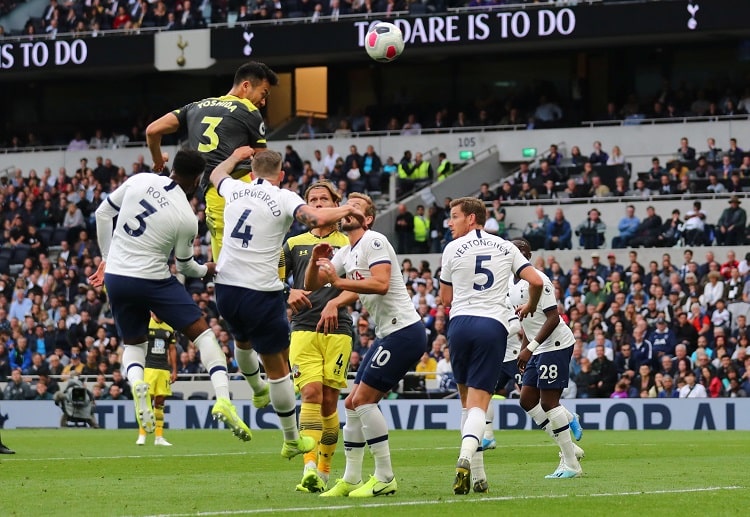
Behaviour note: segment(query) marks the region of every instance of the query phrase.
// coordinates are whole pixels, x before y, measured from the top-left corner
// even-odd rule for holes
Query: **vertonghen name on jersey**
[[[485,247],[489,246],[497,249],[505,255],[507,255],[511,252],[509,248],[511,244],[506,242],[501,242],[493,239],[475,238],[465,243],[456,249],[455,256],[456,258],[460,257],[473,247]]]
[[[271,195],[259,189],[245,188],[246,189],[232,192],[230,198],[226,200],[228,204],[244,197],[255,198],[267,204],[273,216],[278,218],[282,213],[276,200],[272,199]]]

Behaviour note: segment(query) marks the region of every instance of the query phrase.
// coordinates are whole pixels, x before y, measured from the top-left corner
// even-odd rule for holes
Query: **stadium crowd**
[[[629,265],[617,264],[612,253],[603,264],[597,251],[591,253],[591,264],[585,268],[579,256],[567,272],[550,256],[541,264],[557,288],[561,311],[577,339],[571,371],[578,397],[610,396],[627,382],[624,392],[633,397],[671,392],[665,385],[683,386],[692,370],[711,396],[744,396],[750,388],[750,361],[747,357],[747,315],[732,315],[735,304],[750,303],[750,255],[739,262],[731,250],[721,259],[706,251],[705,262],[699,263],[690,249],[684,249],[683,265],[674,264],[670,252],[664,255],[662,263],[638,264],[636,249],[631,250]],[[141,156],[127,170],[97,156],[92,168],[84,158],[76,171],[17,172],[2,185],[2,211],[4,226],[0,256],[4,269],[0,282],[0,380],[8,381],[4,398],[47,398],[74,372],[96,379],[95,397],[127,398],[129,390],[119,371],[121,348],[105,293],[86,283],[101,259],[95,239],[92,214],[110,191],[131,175],[150,171]],[[403,264],[404,279],[415,306],[428,327],[430,348],[416,367],[419,372],[439,374],[441,386],[451,387],[446,334],[448,312],[437,296],[438,269],[433,272],[426,262],[415,268],[408,261]],[[439,252],[450,234],[445,231],[443,207],[433,207],[412,216],[410,235],[399,241],[400,253]],[[223,326],[214,301],[214,284],[182,278],[213,328],[227,358],[230,373],[237,373],[231,336]],[[358,164],[358,150],[352,146],[346,158],[328,154],[334,172],[315,173],[312,161],[302,161],[290,145],[285,154],[286,167],[304,172],[286,184],[287,188],[302,190],[318,177],[330,177],[349,163],[349,170]],[[373,341],[373,330],[366,309],[352,307],[356,325],[352,371]],[[201,201],[193,201],[200,223],[193,253],[200,263],[210,260],[210,245]],[[179,373],[189,376],[202,372],[196,348],[182,339],[179,350]],[[379,180],[370,182],[344,174],[338,180],[342,195],[360,188],[379,187]],[[361,159],[363,164],[375,162],[370,148]],[[417,380],[415,390],[425,386]],[[493,215],[503,209],[489,209]]]
[[[340,0],[319,1],[315,0],[251,0],[240,3],[223,0],[205,0],[198,2],[169,0],[152,2],[135,0],[121,1],[84,2],[75,0],[51,0],[39,17],[34,17],[25,25],[24,34],[54,34],[58,33],[109,30],[130,30],[155,27],[167,30],[180,30],[201,28],[210,23],[220,24],[229,22],[229,13],[235,14],[237,23],[286,19],[305,19],[314,23],[322,20],[337,21],[342,15],[359,15],[381,13],[385,19],[404,12],[411,14],[445,13],[447,9],[464,7],[488,9],[495,7],[540,3],[539,0],[472,0],[468,2],[451,0]],[[23,3],[15,0],[0,0],[0,16],[7,14]]]

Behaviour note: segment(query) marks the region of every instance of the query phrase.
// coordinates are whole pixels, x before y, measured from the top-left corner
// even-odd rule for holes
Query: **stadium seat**
[[[10,263],[9,259],[2,257],[0,257],[0,274],[9,274],[10,272]]]
[[[48,227],[38,228],[37,232],[40,239],[45,246],[49,246],[51,244],[51,240],[54,232],[54,228]]]
[[[171,396],[167,397],[167,400],[183,400],[184,398],[184,393],[179,391],[173,391]]]
[[[30,246],[20,245],[13,248],[13,252],[12,257],[10,263],[13,264],[23,264],[28,256],[30,251]]]
[[[66,240],[68,229],[60,227],[54,229],[51,240],[50,245],[56,246],[61,244],[62,241]]]
[[[208,392],[202,391],[195,391],[189,396],[188,396],[187,400],[208,400],[209,396]]]

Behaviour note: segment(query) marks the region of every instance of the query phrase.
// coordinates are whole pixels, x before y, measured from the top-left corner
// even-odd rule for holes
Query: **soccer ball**
[[[404,48],[404,42],[402,33],[400,29],[392,23],[384,22],[377,22],[368,30],[365,40],[365,47],[369,56],[376,61],[381,62],[391,62],[400,56]]]

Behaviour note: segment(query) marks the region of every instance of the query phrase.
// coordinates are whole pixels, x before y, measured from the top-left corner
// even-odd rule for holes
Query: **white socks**
[[[122,368],[126,373],[127,380],[133,387],[135,383],[144,379],[144,368],[146,356],[147,342],[130,345],[124,345],[122,357]]]
[[[569,425],[565,408],[560,405],[546,412],[550,422],[548,426],[551,430],[553,438],[557,443],[562,453],[566,465],[573,467],[579,464],[575,455],[575,450],[569,430]]]
[[[260,365],[258,355],[254,349],[245,350],[235,346],[235,359],[240,370],[255,393],[263,389],[266,384],[260,376]]]
[[[273,407],[279,418],[283,432],[285,440],[297,440],[299,436],[296,413],[296,402],[291,378],[287,375],[277,379],[269,379],[269,385],[270,399]]]
[[[553,434],[548,415],[542,408],[541,403],[539,403],[534,407],[526,413],[531,416],[535,423],[551,437],[554,438],[554,434]]]
[[[355,409],[362,423],[362,432],[369,446],[375,462],[375,470],[374,475],[379,481],[386,482],[390,482],[394,477],[392,469],[388,438],[388,430],[387,423],[377,404],[364,404]]]
[[[344,448],[346,460],[345,472],[343,478],[347,483],[356,484],[363,480],[361,474],[363,462],[366,441],[363,432],[362,423],[358,414],[355,410],[346,409],[346,422],[343,428]]]
[[[200,353],[201,361],[209,373],[212,384],[217,398],[229,398],[229,383],[228,379],[226,358],[219,345],[213,332],[209,328],[202,333],[193,341]]]
[[[492,399],[491,399],[486,412],[485,419],[486,420],[483,438],[490,440],[494,439],[494,427],[493,429],[495,414],[495,410],[494,405]]]
[[[476,407],[468,409],[466,420],[462,428],[462,440],[459,458],[463,458],[470,461],[480,445],[483,434],[485,423],[485,411],[481,408]]]

